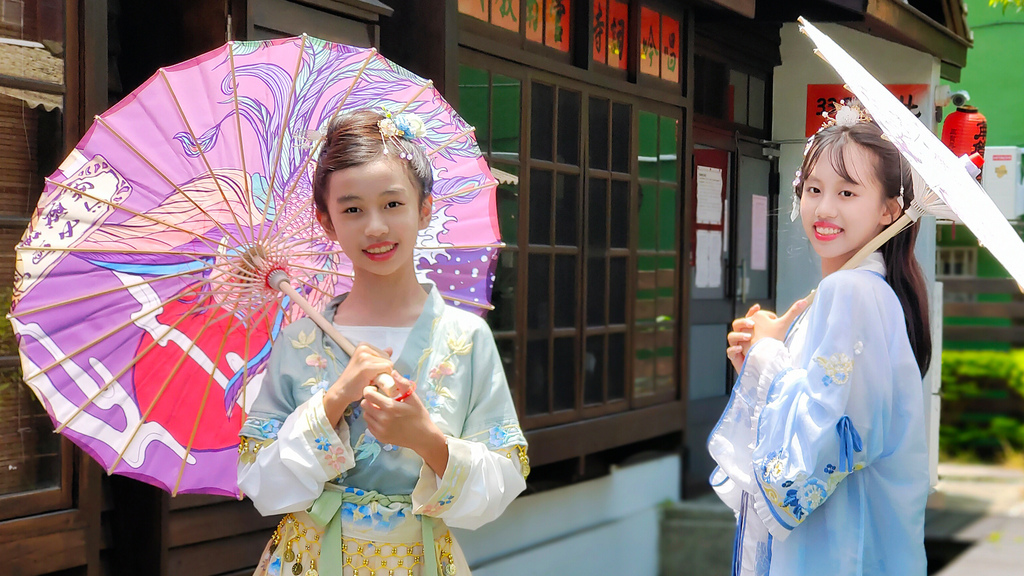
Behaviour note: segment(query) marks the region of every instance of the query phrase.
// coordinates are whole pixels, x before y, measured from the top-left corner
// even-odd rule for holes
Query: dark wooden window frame
[[[677,353],[675,360],[677,385],[669,393],[636,399],[632,398],[633,304],[636,288],[637,197],[640,180],[637,167],[638,129],[634,128],[630,137],[630,228],[629,248],[621,249],[628,258],[626,285],[626,321],[617,331],[626,332],[625,400],[588,406],[583,406],[583,382],[578,376],[574,385],[576,403],[573,410],[521,418],[531,444],[530,455],[535,466],[573,458],[680,431],[685,420],[685,360],[678,351],[685,349],[686,310],[683,304],[687,298],[680,255],[687,253],[685,219],[688,202],[678,201],[676,270],[678,293],[675,305],[677,321],[674,327]],[[640,110],[678,118],[680,128],[677,153],[683,159],[688,150],[689,100],[677,95],[658,94],[656,98],[641,98],[637,85],[602,79],[596,84],[576,81],[560,73],[563,69],[554,62],[555,72],[503,62],[491,55],[463,47],[459,53],[459,63],[500,75],[519,79],[522,83],[521,101],[523,110],[530,111],[530,85],[535,81],[576,91],[581,94],[581,146],[586,146],[589,97],[594,96],[631,105],[631,126],[636,127]],[[529,216],[521,214],[518,231],[519,245],[508,249],[516,252],[519,260],[516,301],[516,331],[495,332],[496,340],[513,340],[516,357],[511,386],[521,415],[525,406],[526,327],[528,274],[525,257],[538,250],[529,246]],[[529,114],[523,114],[520,119],[521,139],[519,174],[520,206],[529,207],[530,165],[547,166],[552,164],[529,159],[522,151],[528,149]],[[582,302],[577,302],[576,327],[567,329],[579,337],[575,349],[585,350],[586,335],[608,329],[586,330]],[[577,214],[577,229],[581,242],[586,229],[583,195],[585,179],[578,183],[581,197]],[[689,191],[688,166],[680,161],[679,191],[683,199]],[[584,293],[585,278],[582,257],[576,272],[577,293]],[[576,173],[582,175],[591,173],[611,176],[612,173],[583,166]],[[563,249],[556,246],[543,252],[560,253]]]

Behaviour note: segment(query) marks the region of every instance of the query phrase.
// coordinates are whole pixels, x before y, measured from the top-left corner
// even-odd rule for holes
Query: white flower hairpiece
[[[401,159],[411,159],[412,155],[408,151],[402,140],[410,141],[415,138],[422,138],[426,133],[426,125],[416,114],[408,113],[393,115],[386,109],[382,109],[382,117],[377,124],[383,143],[388,139],[401,149],[400,155]],[[387,148],[385,144],[384,153],[387,154]]]

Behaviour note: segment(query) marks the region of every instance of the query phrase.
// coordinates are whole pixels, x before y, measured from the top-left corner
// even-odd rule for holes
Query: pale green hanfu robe
[[[524,441],[493,337],[486,323],[474,314],[446,305],[434,285],[423,285],[429,296],[395,363],[395,369],[417,383],[416,392],[426,406],[433,421],[448,438],[449,458],[444,476],[439,479],[414,451],[378,442],[368,430],[357,403],[348,409],[336,429],[329,424],[323,409],[323,393],[339,377],[349,357],[308,318],[287,325],[275,343],[257,398],[243,427],[238,475],[240,488],[263,515],[286,514],[262,558],[256,574],[324,574],[402,576],[470,574],[463,555],[446,526],[473,529],[495,519],[524,488],[529,468]],[[324,316],[332,319],[343,296],[329,303]],[[433,539],[433,559],[422,544]]]

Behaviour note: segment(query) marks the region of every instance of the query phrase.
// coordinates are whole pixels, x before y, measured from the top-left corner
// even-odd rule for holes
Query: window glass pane
[[[531,118],[531,157],[536,159],[549,161],[553,160],[553,147],[552,143],[554,131],[554,87],[538,83],[534,83],[532,87]]]
[[[628,46],[630,41],[629,34],[629,8],[628,3],[620,0],[611,0],[609,4],[608,45],[608,65],[626,70],[628,66]]]
[[[729,87],[728,91],[729,109],[727,112],[727,119],[733,122],[741,124],[747,124],[747,118],[748,75],[735,70],[729,70]]]
[[[625,359],[626,355],[625,338],[625,333],[614,333],[607,336],[608,346],[607,350],[608,382],[608,400],[621,399],[625,397]]]
[[[678,149],[678,123],[675,118],[667,117],[659,117],[660,126],[659,135],[659,179],[664,182],[670,182],[674,183],[678,181],[677,171]]]
[[[51,421],[31,390],[22,381],[20,368],[0,370],[0,495],[55,487],[59,486],[61,465],[60,448],[60,436],[53,433]],[[7,342],[14,343],[8,323],[4,322]],[[9,349],[6,354],[17,352]],[[10,301],[8,288],[8,306]]]
[[[0,13],[0,37],[38,42],[62,47],[64,43],[64,12],[65,2],[61,0],[4,0]],[[49,78],[37,77],[33,73],[44,72],[42,64],[38,57],[34,57],[29,61],[22,60],[16,73],[12,75],[50,81],[59,84],[64,84],[63,73],[58,74],[55,80],[53,76]],[[53,65],[62,69],[64,59],[58,55],[55,59],[61,63]],[[2,58],[6,65],[13,64],[6,58]],[[4,48],[11,47],[23,48],[8,43]],[[41,48],[29,48],[35,50]]]
[[[492,89],[493,108],[496,113],[491,118],[492,129],[491,142],[494,157],[512,161],[518,161],[520,144],[521,102],[521,83],[518,79],[494,74]]]
[[[558,162],[579,166],[580,115],[580,93],[562,89],[558,93]]]
[[[489,76],[487,71],[466,66],[460,66],[459,85],[459,112],[464,119],[476,128],[475,135],[482,151],[486,153],[490,151],[489,120],[490,113]]]
[[[592,256],[603,255],[607,247],[607,232],[606,228],[607,206],[607,188],[608,184],[606,180],[592,177],[588,181],[589,192],[587,197],[588,203],[587,213],[588,217],[588,236],[587,245]]]
[[[658,199],[658,186],[647,184],[640,184],[638,227],[638,250],[653,250],[657,248],[658,219],[657,211]]]
[[[592,57],[595,62],[603,63],[607,63],[608,35],[608,21],[607,0],[593,0],[592,14],[593,20],[593,34],[591,39],[592,49]]]
[[[519,28],[519,8],[520,0],[492,0],[491,17],[491,22],[496,25],[506,29],[518,32]]]
[[[642,110],[639,113],[639,149],[638,153],[639,173],[640,178],[657,178],[658,174],[657,168],[659,143],[658,136],[658,115]]]
[[[459,0],[458,3],[459,12],[486,21],[488,20],[487,0]]]
[[[612,134],[617,135],[612,140],[612,156],[611,160],[612,170],[617,172],[628,173],[630,169],[630,162],[631,118],[630,108],[629,104],[613,103],[612,108]]]
[[[515,245],[518,241],[519,214],[520,210],[519,201],[519,188],[518,183],[500,183],[496,190],[496,200],[501,238],[506,244]],[[518,175],[519,169],[515,166],[500,165],[501,170],[513,176]],[[492,166],[497,169],[499,166]]]
[[[606,322],[605,311],[606,261],[602,258],[589,258],[587,270],[587,292],[586,296],[587,308],[587,326],[604,326]]]
[[[626,181],[614,180],[612,184],[611,205],[611,223],[609,232],[611,247],[616,248],[625,248],[629,247],[630,221],[630,182]]]
[[[728,82],[728,69],[724,64],[697,54],[694,59],[695,70],[694,81],[694,109],[697,114],[701,114],[716,118],[727,119],[726,97]]]
[[[526,411],[528,415],[542,414],[549,412],[548,377],[548,362],[549,356],[548,339],[530,340],[527,345],[527,357],[530,361],[526,363]]]
[[[608,162],[609,144],[608,140],[609,120],[609,100],[597,98],[590,98],[589,113],[589,139],[590,147],[589,151],[590,167],[603,170],[608,168]]]
[[[554,310],[555,327],[575,327],[577,305],[579,301],[577,287],[577,256],[559,255],[555,257],[555,280],[554,293],[557,300]]]
[[[641,39],[640,62],[640,72],[651,75],[659,76],[661,71],[660,54],[660,44],[661,38],[659,13],[646,7],[641,7]]]
[[[529,256],[528,282],[529,288],[528,295],[529,299],[527,307],[527,320],[529,329],[548,329],[550,308],[549,301],[550,257],[546,255],[539,255],[535,254]]]
[[[634,386],[633,393],[634,397],[640,397],[652,394],[654,386],[655,364],[654,357],[655,338],[654,325],[648,326],[637,326],[634,332],[635,355],[633,364],[634,368]]]
[[[529,240],[531,244],[546,245],[551,244],[551,233],[552,189],[552,174],[547,171],[535,169],[531,171],[529,227]]]
[[[574,175],[559,174],[557,178],[556,195],[555,201],[556,207],[555,225],[556,229],[556,244],[566,246],[577,246],[579,242],[577,230],[579,207],[578,177]]]
[[[619,258],[611,258],[609,261],[609,278],[613,280],[609,284],[609,296],[608,300],[609,316],[609,324],[625,324],[626,292],[627,266],[627,258]]]
[[[676,232],[678,219],[677,214],[677,194],[674,188],[662,187],[659,192],[658,227],[658,249],[662,251],[672,251],[676,249]]]
[[[497,265],[495,269],[495,278],[492,293],[492,303],[495,309],[485,316],[492,330],[493,331],[510,331],[515,329],[516,303],[515,295],[517,284],[517,272],[518,252],[511,250],[504,250],[499,253]]]
[[[526,0],[526,36],[529,40],[540,43],[544,38],[542,11],[542,4],[543,0]]]
[[[585,378],[584,399],[584,404],[597,404],[603,402],[604,398],[603,386],[604,370],[604,335],[589,336],[586,341],[586,355],[584,359]]]
[[[0,36],[18,40],[18,44],[0,42],[0,75],[28,79],[55,85],[54,92],[38,92],[0,86],[0,160],[3,167],[0,199],[0,310],[10,310],[15,264],[14,247],[20,240],[43,187],[43,179],[54,171],[63,158],[63,95],[57,92],[65,82],[64,58],[64,2],[59,0],[0,1]],[[0,369],[0,495],[59,487],[62,471],[61,436],[53,433],[51,420],[31,389],[23,383],[17,355],[17,345],[10,322],[0,323],[0,356],[6,359],[11,367]]]
[[[569,48],[570,28],[570,0],[545,0],[545,45],[567,53]]]
[[[661,41],[661,77],[666,80],[678,83],[680,80],[680,60],[679,56],[680,52],[681,44],[679,40],[679,32],[680,30],[678,21],[663,15],[662,18]]]
[[[749,90],[749,125],[754,128],[763,129],[765,126],[764,120],[765,108],[765,80],[751,76]]]
[[[554,410],[567,410],[575,407],[576,361],[575,349],[576,337],[567,337],[565,338],[558,338],[554,340],[552,385],[554,394]]]

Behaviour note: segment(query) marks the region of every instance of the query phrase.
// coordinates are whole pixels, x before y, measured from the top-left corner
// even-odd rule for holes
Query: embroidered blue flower
[[[405,508],[394,509],[376,504],[363,505],[349,502],[343,503],[342,514],[343,520],[361,528],[382,532],[390,532],[408,518]]]
[[[506,445],[511,434],[509,427],[495,426],[491,428],[489,438],[489,444],[494,448],[498,448]]]
[[[329,388],[331,383],[326,380],[321,380],[311,387],[311,394],[315,394],[320,391],[325,391]]]
[[[831,464],[827,464],[824,469],[825,473],[830,474],[832,474],[836,469],[835,465]]]
[[[283,423],[282,421],[275,419],[267,419],[254,417],[246,418],[245,425],[259,430],[265,439],[276,439]]]
[[[761,467],[761,471],[762,481],[768,483],[773,483],[782,477],[785,467],[785,461],[787,457],[787,453],[783,450],[778,452],[772,451],[767,457],[764,464]]]
[[[811,512],[822,504],[827,497],[827,488],[824,483],[816,478],[809,478],[800,490],[799,495],[800,501],[807,512]]]
[[[320,436],[315,439],[317,450],[323,451],[327,451],[331,448],[331,444],[328,439],[324,436]]]
[[[791,489],[786,492],[786,496],[782,502],[783,507],[787,507],[792,508],[792,515],[798,520],[802,520],[804,514],[804,510],[801,505],[800,502],[797,489]]]
[[[433,389],[429,389],[425,391],[424,396],[425,403],[428,408],[439,408],[444,402],[444,398],[440,395]]]

